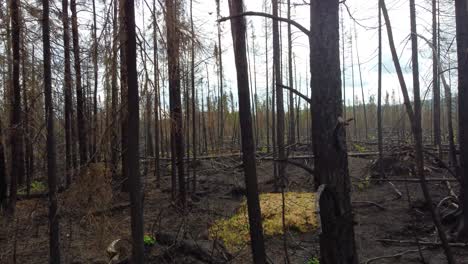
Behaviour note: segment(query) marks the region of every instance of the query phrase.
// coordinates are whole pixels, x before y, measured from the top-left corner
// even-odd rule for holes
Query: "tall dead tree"
[[[225,109],[224,102],[224,84],[223,69],[222,54],[221,31],[221,26],[219,23],[217,28],[218,34],[218,54],[219,78],[219,95],[218,110],[219,114],[218,123],[219,121],[218,128],[218,136],[219,136],[218,140],[219,148],[223,148],[224,128],[224,107]],[[216,2],[217,17],[220,18],[220,0],[215,0]]]
[[[267,262],[266,258],[259,198],[258,192],[255,153],[255,147],[251,112],[251,108],[249,96],[249,86],[248,65],[246,54],[246,24],[244,18],[235,18],[231,20],[231,29],[234,49],[236,70],[237,70],[238,95],[239,101],[239,116],[241,129],[242,155],[244,170],[249,222],[249,226],[253,259],[254,263],[258,264]],[[235,15],[243,12],[243,0],[237,1],[230,1],[230,15]]]
[[[93,20],[92,36],[93,40],[93,49],[92,53],[93,69],[94,79],[93,102],[92,126],[92,131],[90,131],[92,134],[91,146],[91,150],[90,150],[93,161],[96,162],[97,158],[96,147],[97,142],[98,124],[97,96],[98,82],[98,49],[97,32],[96,11],[96,7],[95,0],[92,0]]]
[[[14,215],[16,204],[17,184],[19,179],[24,178],[24,165],[23,142],[23,135],[21,115],[21,98],[20,75],[20,40],[21,36],[20,28],[19,1],[10,0],[11,29],[11,36],[13,55],[12,89],[10,96],[10,147],[11,151],[10,184],[10,189],[9,212]]]
[[[128,155],[126,160],[127,164],[126,166],[130,193],[131,213],[132,252],[131,261],[133,263],[140,264],[144,263],[143,227],[143,209],[140,174],[139,153],[139,103],[138,80],[136,59],[137,55],[136,52],[135,13],[133,0],[120,0],[121,13],[123,24],[121,24],[121,41],[125,56],[126,68],[126,86],[127,88],[126,107],[128,115],[127,126],[128,137],[126,141],[128,145],[124,146]]]
[[[57,205],[57,199],[56,195],[57,189],[57,173],[56,169],[57,165],[56,158],[56,142],[54,130],[54,113],[52,93],[51,64],[50,32],[49,11],[49,0],[42,0],[43,8],[42,25],[43,41],[44,75],[45,119],[46,119],[46,133],[47,164],[48,186],[49,208],[49,263],[53,264],[57,264],[61,263],[60,258],[60,242],[59,219]]]
[[[113,3],[113,17],[112,26],[113,30],[112,47],[111,69],[112,73],[111,80],[111,109],[112,115],[111,128],[111,168],[112,178],[114,181],[118,180],[117,174],[119,157],[118,156],[118,148],[119,144],[118,131],[119,126],[118,125],[119,118],[118,107],[118,86],[117,82],[118,58],[118,42],[119,44],[118,35],[119,37],[118,28],[118,5],[115,0]]]
[[[154,100],[155,122],[155,170],[157,186],[159,187],[160,183],[160,173],[159,169],[160,159],[160,125],[159,116],[160,108],[159,104],[160,100],[159,91],[159,71],[158,48],[158,44],[157,33],[158,27],[156,13],[156,0],[153,0],[153,9],[152,13],[153,25],[153,44],[154,46],[153,53],[154,71],[153,69],[154,77]]]
[[[289,130],[288,145],[294,144],[296,140],[295,137],[295,125],[294,105],[294,101],[293,92],[289,90]],[[287,31],[288,37],[287,35],[288,45],[288,75],[289,79],[288,84],[290,88],[294,88],[293,81],[293,66],[292,59],[293,61],[292,54],[292,38],[291,25],[289,22],[287,25]],[[287,0],[287,18],[291,20],[291,0]]]
[[[83,92],[81,71],[80,48],[79,41],[78,22],[76,4],[76,0],[70,0],[70,5],[72,16],[72,34],[73,48],[74,58],[75,78],[76,94],[77,104],[76,108],[77,114],[77,124],[79,147],[80,165],[84,165],[87,161],[88,157],[88,149],[87,144],[88,144],[86,131],[85,104],[85,97]]]
[[[441,130],[440,119],[441,115],[440,94],[440,87],[438,65],[438,47],[437,43],[438,39],[437,20],[437,0],[432,0],[432,42],[433,50],[432,48],[433,70],[432,82],[433,90],[433,130],[434,144],[439,150],[439,155],[441,155],[440,149],[441,141]]]
[[[191,89],[192,95],[191,93],[192,99],[191,105],[192,115],[192,140],[193,164],[194,164],[193,168],[192,187],[192,191],[195,192],[196,190],[196,184],[197,180],[196,173],[197,151],[197,144],[196,121],[196,100],[195,93],[196,95],[195,86],[195,35],[193,17],[193,0],[190,0],[190,13],[191,35],[191,59],[190,63],[191,63],[190,69],[191,77]]]
[[[323,184],[329,187],[334,192],[335,202],[329,200],[320,211],[322,219],[322,233],[320,237],[321,263],[328,264],[343,264],[358,263],[354,237],[354,223],[350,197],[351,187],[348,168],[345,123],[343,116],[343,109],[341,93],[340,63],[339,32],[339,0],[328,1],[312,0],[310,4],[310,45],[311,49],[310,56],[310,65],[313,113],[312,140],[315,159],[315,183],[317,187]],[[336,208],[333,218],[328,218],[327,209]]]
[[[171,118],[171,144],[173,145],[171,155],[173,158],[172,171],[175,172],[177,168],[178,175],[179,195],[178,200],[182,206],[185,206],[186,199],[184,167],[184,153],[183,122],[181,98],[180,77],[180,64],[179,60],[180,52],[180,37],[178,29],[178,16],[179,2],[174,0],[166,0],[166,16],[167,38],[167,47],[169,79],[170,114]],[[176,164],[174,164],[174,158],[176,158]]]
[[[285,126],[284,115],[284,106],[282,81],[281,72],[280,50],[280,46],[279,25],[278,20],[273,20],[273,58],[275,79],[276,111],[276,141],[278,148],[278,160],[283,161],[286,159],[285,153],[284,140],[284,132]],[[282,187],[278,185],[283,185],[279,182],[285,177],[285,163],[280,161],[277,166],[278,166],[278,175],[279,181],[277,178],[276,181],[275,188]],[[272,0],[272,11],[273,16],[278,17],[278,0]]]
[[[460,233],[462,237],[468,237],[468,103],[468,28],[466,25],[468,24],[468,4],[466,0],[455,0],[456,18],[457,57],[458,59],[458,86],[459,128],[460,152],[460,176],[462,180],[461,191],[461,196],[460,198],[463,212],[462,231]]]
[[[71,183],[72,171],[72,150],[71,146],[72,142],[72,125],[71,108],[73,107],[72,100],[72,80],[71,76],[70,53],[70,41],[69,28],[68,5],[68,0],[62,0],[62,18],[63,28],[64,62],[64,89],[65,101],[64,105],[65,125],[65,148],[66,156],[65,154],[66,174],[66,184],[67,188]]]
[[[378,87],[377,120],[377,129],[379,160],[380,160],[379,165],[379,171],[380,177],[385,178],[385,173],[383,163],[383,132],[382,121],[383,123],[382,116],[382,22],[381,1],[379,1],[378,6]]]

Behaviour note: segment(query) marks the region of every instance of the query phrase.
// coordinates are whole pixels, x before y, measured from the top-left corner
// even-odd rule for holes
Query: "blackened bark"
[[[127,146],[128,133],[127,129],[128,125],[128,118],[127,97],[128,92],[127,83],[127,65],[126,61],[127,57],[126,55],[124,34],[123,30],[125,22],[125,12],[122,1],[119,1],[119,27],[120,49],[120,86],[121,108],[120,122],[121,126],[121,153],[122,175],[121,175],[123,182],[121,190],[124,192],[129,192],[128,180],[128,176],[127,161],[128,155],[126,146]]]
[[[71,119],[72,97],[72,81],[71,77],[70,54],[70,42],[69,29],[68,4],[68,0],[62,0],[62,20],[64,32],[63,31],[64,54],[64,77],[65,83],[64,89],[65,101],[64,105],[65,123],[65,145],[66,153],[65,157],[66,161],[66,184],[67,188],[71,183],[72,171],[72,125]]]
[[[295,125],[294,104],[294,98],[293,93],[291,90],[289,93],[289,130],[288,145],[294,144],[296,140],[295,137],[295,129],[296,123]],[[288,30],[287,28],[288,34],[287,38],[288,40],[288,65],[289,87],[294,88],[293,82],[293,78],[292,47],[292,38],[291,25],[292,24],[288,23]],[[291,0],[288,0],[287,5],[287,18],[291,20]]]
[[[351,190],[348,166],[345,124],[343,116],[343,107],[341,99],[341,91],[339,37],[339,27],[338,0],[331,1],[311,0],[311,13],[310,62],[313,114],[312,142],[315,159],[315,181],[316,187],[324,184],[331,189],[336,197],[337,205],[327,204],[320,210],[322,221],[327,217],[326,211],[336,206],[339,223],[331,233],[324,231],[320,237],[321,263],[328,264],[343,264],[358,263],[358,257],[355,249],[353,218],[350,195]]]
[[[5,165],[6,165],[5,159],[5,155],[3,141],[3,127],[0,119],[0,210],[2,209],[6,209],[7,195],[7,190],[6,173],[6,169]]]
[[[276,141],[278,148],[278,159],[282,161],[286,159],[285,153],[284,140],[284,131],[285,127],[284,116],[284,106],[282,82],[281,72],[280,47],[279,24],[277,20],[273,20],[273,59],[275,78],[276,87],[275,91],[276,97],[276,107],[277,111],[276,118],[277,123],[276,130]],[[285,166],[284,162],[280,162],[277,164],[278,168],[278,177],[280,182],[276,182],[275,187],[282,187],[283,185],[282,181],[285,176]],[[278,17],[278,0],[273,0],[272,2],[273,16]]]
[[[237,75],[239,106],[239,115],[241,128],[242,154],[244,169],[247,197],[247,201],[251,242],[254,264],[266,263],[266,259],[261,215],[258,191],[256,170],[255,151],[255,146],[253,132],[251,110],[249,95],[249,89],[246,52],[246,42],[245,38],[246,32],[245,18],[237,18],[231,20],[231,30],[232,34]],[[230,14],[235,15],[243,12],[243,0],[231,1],[230,6]]]
[[[159,188],[160,182],[161,174],[159,170],[160,162],[160,134],[159,113],[160,109],[159,102],[160,98],[159,85],[159,69],[158,52],[157,54],[158,47],[157,32],[158,28],[156,14],[156,0],[153,0],[153,10],[152,14],[153,22],[153,41],[154,47],[153,51],[154,73],[154,94],[155,92],[154,100],[155,122],[155,169],[156,183]]]
[[[98,71],[98,49],[97,34],[96,11],[95,0],[92,0],[93,18],[93,29],[92,33],[93,41],[93,54],[92,58],[93,62],[94,84],[93,97],[93,105],[92,126],[92,133],[91,150],[90,150],[93,161],[96,162],[97,158],[96,148],[98,128],[97,107],[97,103]]]
[[[111,85],[111,109],[112,115],[111,128],[111,170],[113,182],[118,180],[118,159],[119,161],[118,152],[119,141],[118,134],[118,123],[119,119],[118,106],[118,90],[117,77],[118,59],[117,60],[118,53],[118,13],[118,4],[114,0],[113,7],[113,29],[112,52],[112,59],[111,66],[112,70]]]
[[[72,33],[73,49],[74,57],[75,79],[76,90],[77,108],[76,107],[77,115],[77,124],[79,147],[80,165],[84,165],[87,161],[88,157],[88,149],[87,145],[88,143],[86,134],[85,103],[85,98],[83,92],[81,71],[80,50],[79,40],[78,23],[76,4],[76,0],[70,0],[70,6],[72,14]]]
[[[177,165],[179,191],[179,201],[184,207],[186,198],[185,187],[184,162],[184,150],[183,127],[182,107],[181,102],[179,57],[180,47],[179,33],[177,29],[178,17],[178,1],[170,0],[166,0],[166,10],[167,40],[168,44],[167,47],[168,59],[169,81],[170,111],[171,117],[171,142],[172,146],[171,156],[176,159]],[[173,174],[177,168],[173,167],[172,166]]]
[[[47,134],[46,138],[47,160],[47,168],[49,196],[49,263],[60,263],[60,256],[59,239],[60,235],[59,228],[59,219],[57,207],[57,198],[56,194],[57,190],[56,155],[56,146],[54,130],[54,114],[52,94],[51,65],[50,35],[49,14],[49,0],[43,0],[43,15],[42,19],[43,27],[43,47],[44,69],[44,87],[46,128]]]
[[[462,233],[463,237],[468,237],[468,103],[467,105],[468,99],[468,27],[466,26],[468,23],[468,2],[465,0],[455,0],[456,16],[457,44],[458,72],[458,96],[459,118],[460,162],[460,176],[462,180],[461,191],[461,199],[462,208],[464,213],[463,217],[464,229]]]
[[[125,56],[126,65],[125,69],[127,73],[126,76],[127,88],[126,107],[128,115],[127,129],[128,137],[126,141],[128,145],[124,146],[128,154],[126,162],[127,173],[129,186],[131,207],[131,222],[132,244],[132,263],[139,264],[144,263],[143,224],[143,209],[140,174],[139,153],[139,105],[138,82],[136,59],[136,49],[135,19],[134,0],[120,0],[122,20],[121,41]]]
[[[441,130],[440,119],[441,115],[440,94],[440,87],[438,65],[438,48],[437,42],[438,38],[437,25],[437,0],[432,0],[432,41],[433,47],[432,51],[433,63],[433,109],[433,128],[434,144],[439,150],[439,158],[441,154],[440,146],[441,144]]]
[[[10,191],[9,212],[14,215],[16,203],[17,187],[18,180],[24,178],[24,165],[23,142],[23,135],[21,115],[21,98],[20,75],[20,32],[19,1],[10,0],[11,25],[12,25],[11,35],[13,55],[12,93],[10,97],[10,133],[11,155],[11,170],[10,177],[11,181],[10,186]]]

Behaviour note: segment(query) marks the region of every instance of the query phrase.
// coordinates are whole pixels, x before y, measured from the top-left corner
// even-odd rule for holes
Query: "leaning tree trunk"
[[[338,0],[330,1],[312,0],[310,8],[311,25],[310,38],[310,64],[313,113],[312,119],[314,123],[312,130],[313,149],[315,158],[315,181],[316,187],[323,184],[327,185],[333,191],[336,198],[336,204],[322,204],[326,208],[321,208],[322,228],[322,233],[320,237],[321,263],[328,264],[358,264],[358,257],[356,251],[354,237],[354,225],[350,194],[351,188],[348,167],[346,140],[345,121],[343,117],[343,109],[341,93],[340,65]],[[327,208],[336,208],[335,215],[339,224],[332,219],[328,219]]]
[[[249,96],[248,69],[246,53],[246,42],[245,38],[246,32],[245,18],[236,18],[231,20],[231,28],[237,73],[238,92],[239,104],[239,116],[241,128],[242,155],[244,168],[246,190],[247,194],[247,200],[251,246],[254,263],[261,264],[266,263],[266,258],[259,198],[258,192],[256,168],[255,153],[255,146],[253,132],[250,101]],[[233,15],[243,13],[243,0],[230,2],[230,14]]]
[[[421,110],[419,88],[419,73],[418,64],[416,20],[416,16],[414,0],[410,0],[411,33],[412,47],[413,84],[414,94],[414,111],[409,98],[408,91],[396,50],[393,39],[393,35],[390,21],[387,9],[384,0],[380,0],[380,5],[385,21],[392,57],[400,84],[402,93],[404,98],[404,102],[409,119],[411,123],[411,127],[415,143],[416,163],[416,174],[419,176],[422,190],[427,203],[429,206],[434,223],[436,227],[449,263],[454,263],[453,256],[448,245],[446,234],[444,232],[440,219],[433,206],[431,197],[427,187],[424,171],[423,149],[422,142],[421,115]]]
[[[56,146],[54,130],[54,116],[52,92],[51,65],[50,31],[49,18],[49,0],[43,0],[43,15],[42,19],[43,47],[44,69],[44,88],[45,108],[46,130],[47,134],[46,138],[47,160],[48,189],[49,203],[49,251],[50,249],[49,263],[58,264],[60,263],[60,253],[59,240],[60,236],[59,225],[59,219],[57,207],[57,198],[56,194],[57,190],[56,153]]]

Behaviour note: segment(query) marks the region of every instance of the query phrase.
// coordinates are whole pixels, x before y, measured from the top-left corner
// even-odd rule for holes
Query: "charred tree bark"
[[[254,263],[258,264],[262,263],[266,263],[266,258],[259,198],[258,192],[256,168],[255,153],[255,148],[253,132],[250,101],[249,96],[249,89],[246,52],[246,27],[244,18],[231,19],[231,28],[237,73],[240,123],[241,126],[242,148],[246,190],[247,194],[247,201],[252,254]],[[243,12],[243,1],[230,1],[230,15],[238,14]]]
[[[153,51],[154,73],[154,89],[155,95],[154,100],[155,122],[155,171],[156,181],[158,188],[160,185],[160,181],[161,175],[159,170],[160,164],[160,133],[159,108],[160,108],[159,104],[160,100],[159,91],[159,69],[158,50],[157,33],[158,27],[156,13],[156,0],[153,0],[153,10],[152,14],[153,24],[153,41],[154,47]]]
[[[468,103],[468,28],[466,25],[468,24],[468,4],[466,0],[456,0],[455,3],[456,14],[457,46],[458,70],[458,93],[459,121],[460,159],[460,176],[462,180],[461,191],[461,197],[460,197],[463,213],[463,229],[461,234],[464,238],[468,237]]]
[[[186,202],[184,163],[184,155],[183,122],[181,98],[179,58],[180,54],[180,42],[179,33],[177,28],[178,18],[178,2],[173,0],[166,0],[166,13],[167,35],[167,49],[168,59],[169,81],[170,110],[171,118],[171,140],[173,147],[171,152],[171,156],[176,159],[177,164],[173,163],[172,171],[175,172],[177,166],[179,193],[179,201],[182,206],[185,206]]]
[[[121,48],[124,50],[127,76],[126,80],[128,91],[126,99],[126,107],[128,115],[127,129],[128,135],[126,150],[128,155],[126,160],[127,164],[126,166],[130,193],[131,213],[132,252],[131,259],[133,263],[140,264],[144,263],[143,224],[143,210],[140,174],[139,153],[139,103],[138,80],[136,58],[137,57],[136,50],[135,15],[134,4],[134,0],[120,0],[122,20],[121,40],[123,45]]]
[[[64,89],[65,101],[64,105],[65,125],[65,145],[66,153],[65,157],[66,169],[66,184],[67,188],[71,183],[72,173],[72,147],[71,149],[72,141],[72,119],[71,115],[72,99],[72,81],[71,76],[70,53],[70,42],[69,27],[68,4],[68,0],[62,0],[62,21],[63,25],[64,61]]]
[[[295,127],[294,102],[294,98],[293,93],[291,90],[289,93],[289,130],[288,145],[292,145],[296,142],[295,135]],[[288,43],[288,67],[289,87],[294,88],[293,79],[292,46],[292,38],[291,25],[292,24],[288,23],[287,28],[288,37],[287,35]],[[287,18],[291,20],[291,0],[288,0],[287,5]]]
[[[440,94],[440,87],[438,65],[438,46],[437,42],[438,38],[437,25],[437,0],[432,0],[432,43],[433,47],[432,51],[433,63],[433,82],[433,119],[434,143],[435,147],[439,149],[439,159],[441,156],[441,130],[440,119],[441,115]]]
[[[94,85],[93,96],[93,104],[92,125],[92,134],[91,149],[90,151],[93,162],[97,162],[97,155],[96,150],[98,127],[98,122],[97,99],[98,77],[98,49],[97,34],[96,11],[95,0],[92,0],[93,18],[93,29],[92,33],[93,41],[93,53],[92,57],[93,63]]]
[[[196,112],[195,83],[195,36],[193,18],[193,0],[190,0],[190,13],[191,35],[192,39],[191,40],[191,82],[192,102],[191,106],[192,112],[192,136],[193,166],[192,189],[194,193],[196,192],[197,174],[196,176],[197,148],[197,144],[196,121],[196,117],[195,110]]]
[[[86,134],[85,101],[85,97],[83,93],[82,80],[81,72],[80,49],[79,41],[78,24],[77,12],[76,5],[76,0],[71,0],[70,4],[72,15],[72,32],[74,60],[75,76],[76,93],[77,105],[77,124],[79,147],[80,165],[84,165],[87,161],[88,157],[88,149],[87,145],[88,143]]]
[[[330,1],[312,0],[310,8],[311,28],[310,45],[311,49],[310,58],[310,65],[313,111],[312,119],[314,123],[312,130],[312,138],[315,161],[315,187],[325,184],[330,187],[336,197],[337,205],[327,203],[321,211],[322,222],[327,220],[327,209],[336,208],[336,216],[339,222],[331,232],[325,232],[320,235],[321,263],[328,264],[342,263],[343,264],[358,263],[358,257],[356,251],[354,237],[354,224],[350,195],[351,190],[348,166],[346,140],[345,122],[343,116],[343,109],[341,93],[339,36],[339,25],[338,0]]]
[[[23,141],[23,135],[21,115],[21,98],[20,75],[20,30],[19,1],[10,0],[11,26],[12,24],[11,36],[13,56],[12,88],[10,98],[10,135],[11,157],[10,177],[11,181],[10,186],[10,192],[9,211],[12,215],[15,213],[17,189],[18,180],[21,183],[20,179],[24,179],[24,164]]]
[[[57,199],[56,194],[57,190],[56,153],[56,145],[54,129],[54,114],[52,92],[51,67],[50,31],[49,18],[49,0],[43,0],[43,15],[42,20],[43,46],[44,68],[44,85],[45,107],[45,115],[47,131],[46,141],[47,155],[47,168],[49,196],[49,263],[61,263],[60,258],[59,237],[60,239],[59,223],[59,219],[57,207]]]
[[[383,125],[382,114],[382,20],[381,5],[381,1],[379,1],[378,12],[378,19],[379,23],[378,28],[378,37],[379,41],[378,46],[378,92],[377,115],[377,125],[378,141],[379,161],[380,159],[379,166],[379,173],[381,178],[385,178],[385,173],[383,163],[383,131],[382,123]]]
[[[275,72],[275,79],[276,85],[275,89],[276,97],[276,105],[277,111],[276,118],[277,116],[276,138],[278,149],[278,159],[282,161],[286,159],[285,153],[284,140],[284,131],[285,127],[284,116],[284,111],[283,88],[279,85],[282,85],[281,68],[280,53],[280,49],[279,24],[277,20],[273,20],[273,56]],[[278,178],[276,183],[276,187],[282,187],[283,184],[281,182],[285,174],[285,166],[283,162],[277,163],[278,169]],[[278,0],[273,0],[272,3],[273,12],[273,16],[278,17]]]
[[[219,133],[218,146],[221,150],[223,148],[224,130],[224,100],[223,102],[224,96],[224,89],[223,91],[224,85],[223,71],[222,54],[221,32],[221,28],[219,24],[218,25],[218,47],[219,77],[219,86],[220,92],[219,90],[220,95],[219,102],[219,127],[218,125]],[[220,0],[215,0],[216,2],[217,13],[217,17],[220,18]]]
[[[118,35],[119,37],[118,28],[118,5],[115,0],[113,3],[113,24],[112,53],[111,70],[112,68],[111,85],[111,109],[112,115],[111,128],[111,166],[112,180],[117,182],[118,178],[118,164],[119,158],[118,151],[119,147],[118,128],[119,115],[118,108],[118,86],[117,82],[118,58],[117,60],[118,52]]]

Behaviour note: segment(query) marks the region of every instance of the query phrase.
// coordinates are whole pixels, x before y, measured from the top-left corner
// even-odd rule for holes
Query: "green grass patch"
[[[312,231],[316,229],[318,225],[315,204],[315,193],[307,193],[289,192],[285,194],[285,223],[287,228],[299,232],[304,233]],[[210,239],[219,239],[223,240],[228,250],[234,252],[243,248],[246,243],[250,241],[246,201],[243,201],[236,214],[229,218],[216,221],[209,230]],[[282,217],[282,198],[281,193],[266,193],[260,195],[260,203],[262,214],[264,234],[270,236],[283,234]]]

